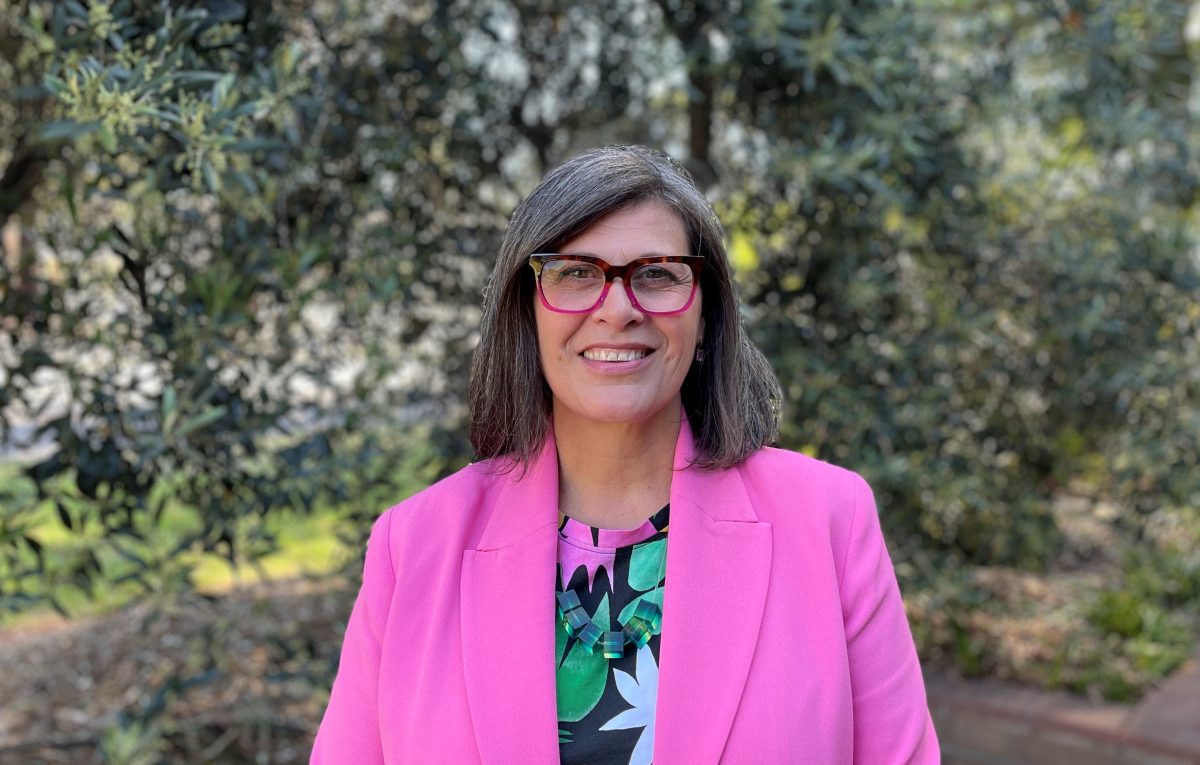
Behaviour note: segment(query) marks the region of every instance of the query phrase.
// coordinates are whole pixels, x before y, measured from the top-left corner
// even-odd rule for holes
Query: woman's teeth
[[[620,350],[612,349],[589,349],[584,351],[583,356],[587,359],[595,361],[614,362],[623,362],[636,360],[645,357],[648,353],[648,349],[624,349]]]

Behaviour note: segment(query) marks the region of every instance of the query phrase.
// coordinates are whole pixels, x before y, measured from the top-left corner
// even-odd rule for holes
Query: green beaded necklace
[[[624,654],[625,646],[631,644],[640,649],[648,643],[652,635],[661,628],[662,610],[658,604],[649,599],[649,594],[664,588],[663,579],[665,575],[666,557],[664,553],[658,579],[660,584],[641,598],[630,617],[623,623],[620,631],[602,631],[592,620],[583,607],[576,592],[571,589],[556,593],[556,610],[559,619],[564,626],[569,638],[576,638],[590,654],[599,646],[603,657],[607,659],[621,658]]]

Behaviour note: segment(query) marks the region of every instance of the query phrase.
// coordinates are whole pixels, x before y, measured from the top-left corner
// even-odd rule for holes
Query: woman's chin
[[[664,412],[672,407],[672,402],[652,402],[631,400],[629,396],[605,401],[590,401],[587,406],[576,409],[565,409],[566,416],[580,424],[615,425],[641,425],[661,419]],[[563,407],[555,407],[556,413],[565,411]],[[679,401],[674,401],[676,409]]]

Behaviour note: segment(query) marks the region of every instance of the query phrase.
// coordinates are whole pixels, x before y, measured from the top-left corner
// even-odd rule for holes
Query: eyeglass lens
[[[541,288],[546,301],[554,308],[569,311],[588,310],[597,304],[604,289],[606,275],[598,265],[584,261],[558,260],[545,263],[541,271]],[[687,263],[661,262],[639,266],[630,277],[630,285],[638,304],[649,312],[669,312],[681,310],[692,296],[694,281],[692,270]]]

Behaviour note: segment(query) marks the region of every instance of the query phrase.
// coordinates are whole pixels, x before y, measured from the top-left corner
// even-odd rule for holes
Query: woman
[[[669,158],[640,147],[617,147],[584,153],[551,173],[516,210],[493,273],[471,380],[472,440],[480,460],[384,513],[373,527],[359,596],[347,627],[339,671],[313,751],[313,763],[832,763],[936,763],[939,757],[917,660],[870,490],[858,475],[799,454],[768,448],[776,433],[780,392],[772,372],[741,326],[720,223],[684,171]]]

